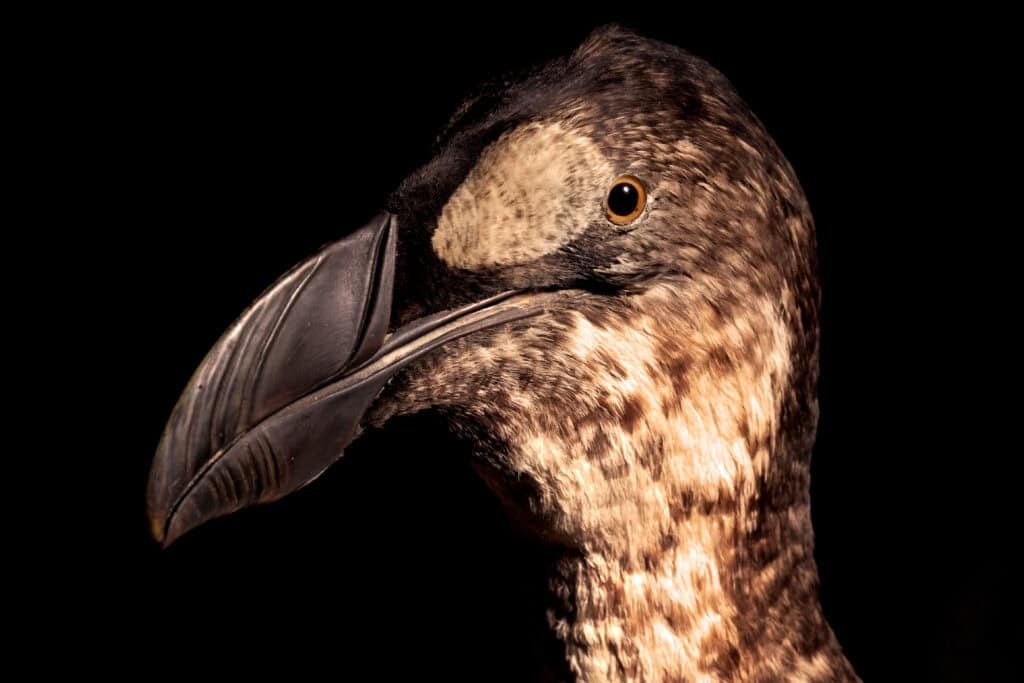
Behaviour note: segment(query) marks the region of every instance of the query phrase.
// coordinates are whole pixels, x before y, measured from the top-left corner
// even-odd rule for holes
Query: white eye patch
[[[583,232],[588,224],[603,217],[603,200],[608,184],[615,176],[611,166],[591,139],[558,123],[535,123],[507,132],[483,151],[478,162],[442,209],[432,241],[434,252],[449,265],[468,269],[527,262],[553,252]]]

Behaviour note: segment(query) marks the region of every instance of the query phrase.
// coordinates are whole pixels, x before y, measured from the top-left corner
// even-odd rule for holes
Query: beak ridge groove
[[[242,314],[214,346],[191,379],[169,419],[151,468],[147,501],[153,535],[165,544],[201,522],[251,504],[281,498],[316,476],[341,454],[366,406],[333,406],[335,412],[327,413],[327,405],[348,400],[362,404],[370,387],[292,412],[286,409],[371,356],[382,345],[390,316],[394,280],[396,233],[393,216],[385,212],[343,239],[329,245],[282,277]],[[353,421],[345,417],[358,412]]]

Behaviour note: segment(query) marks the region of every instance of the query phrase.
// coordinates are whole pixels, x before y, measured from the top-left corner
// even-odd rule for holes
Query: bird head
[[[382,215],[297,266],[263,294],[219,340],[194,375],[170,417],[151,470],[148,498],[153,534],[166,544],[208,519],[286,495],[318,477],[366,427],[385,427],[395,416],[433,409],[476,445],[476,470],[537,534],[572,546],[646,546],[670,532],[654,513],[717,505],[785,505],[806,495],[806,474],[816,417],[818,291],[812,218],[791,167],[723,75],[687,52],[614,27],[597,30],[573,53],[524,76],[490,83],[461,105],[438,140],[435,156],[398,186]]]

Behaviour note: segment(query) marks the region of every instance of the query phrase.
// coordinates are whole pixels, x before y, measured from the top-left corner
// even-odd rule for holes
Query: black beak
[[[154,537],[166,545],[205,521],[254,504],[276,500],[311,482],[336,460],[358,432],[362,416],[390,378],[411,361],[450,340],[484,328],[537,313],[538,309],[512,291],[462,308],[419,319],[387,336],[393,293],[397,231],[395,218],[386,213],[293,269],[268,290],[223,335],[198,368],[172,412],[153,461],[148,488],[148,511]]]

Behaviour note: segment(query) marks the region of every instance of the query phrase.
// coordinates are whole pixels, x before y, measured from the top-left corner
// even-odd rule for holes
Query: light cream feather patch
[[[604,196],[615,177],[612,167],[591,138],[571,130],[561,123],[533,123],[506,133],[484,150],[478,162],[442,209],[432,241],[434,252],[449,265],[467,269],[527,262],[553,252],[583,232],[589,223],[602,217]]]

